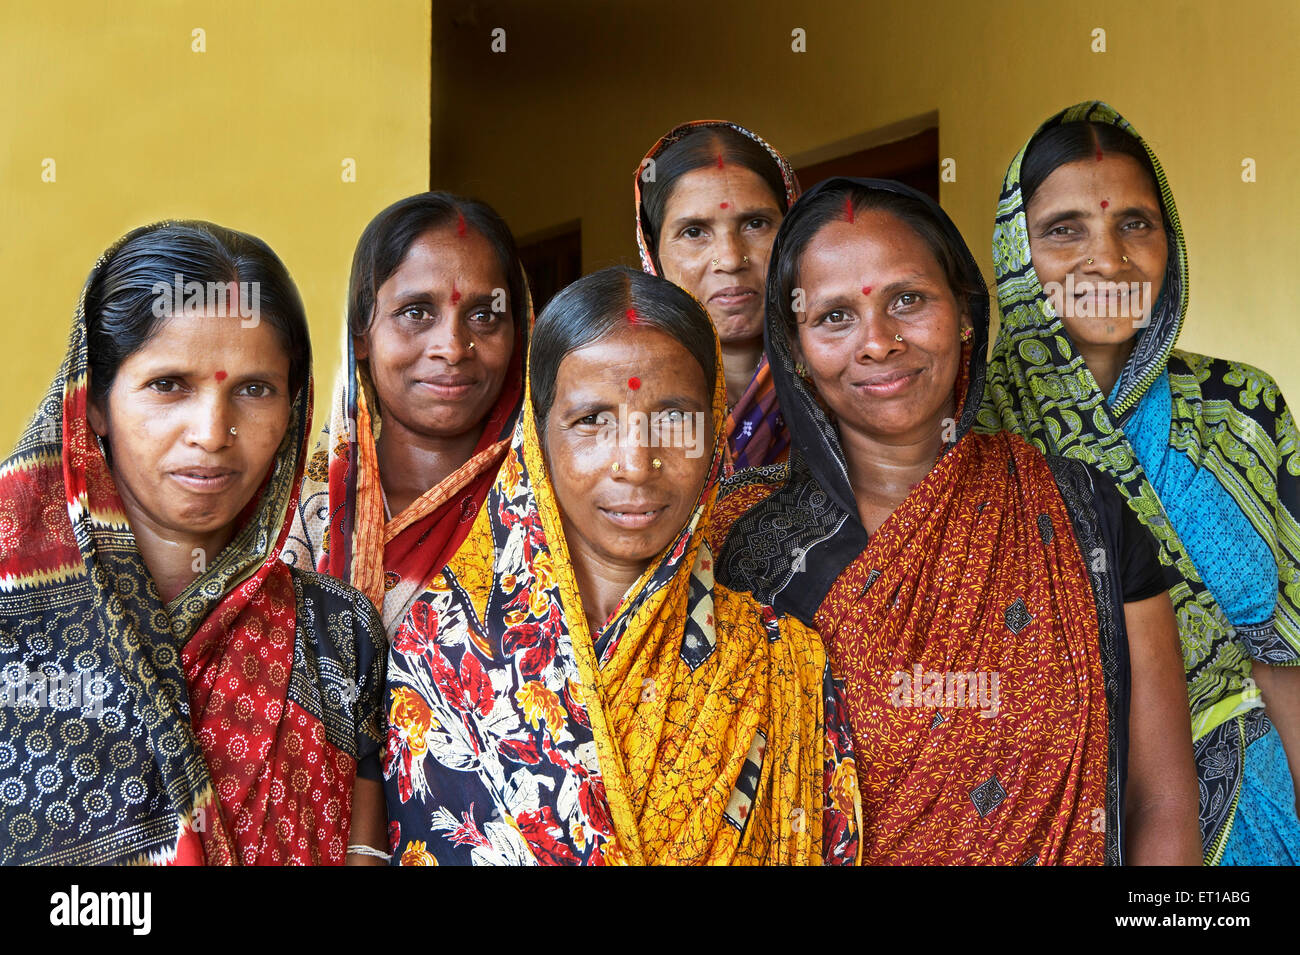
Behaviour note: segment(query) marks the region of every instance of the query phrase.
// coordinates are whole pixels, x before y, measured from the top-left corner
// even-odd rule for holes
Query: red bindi
[[[853,203],[851,197],[846,197],[844,205],[845,207],[845,217],[849,225],[850,224],[854,224],[855,218]]]
[[[457,230],[457,235],[462,238],[467,235],[467,226],[466,221],[462,212],[458,211]]]
[[[632,325],[637,325],[641,321],[639,316],[634,307],[629,307],[626,311],[625,316],[628,323]]]
[[[1109,207],[1109,203],[1107,200],[1102,200],[1100,205],[1103,210]]]
[[[462,295],[456,286],[455,280],[453,280],[453,286],[451,298],[451,303],[454,305],[458,303],[462,297]]]
[[[636,376],[628,378],[628,387],[632,390],[638,390],[641,385],[641,380]]]
[[[215,374],[215,378],[217,382],[223,381],[229,374],[224,370],[218,370]]]
[[[724,160],[722,154],[718,154],[716,161],[718,169],[724,169]]]
[[[862,294],[865,296],[869,296],[872,290],[873,286],[862,286]]]
[[[720,208],[725,210],[729,207],[729,203],[726,201],[724,201],[720,203]]]
[[[1099,145],[1096,150],[1095,157],[1097,162],[1103,161],[1103,151]]]

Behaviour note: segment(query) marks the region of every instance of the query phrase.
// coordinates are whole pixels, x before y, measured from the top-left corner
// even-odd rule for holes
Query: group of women
[[[1257,368],[1174,350],[1188,302],[1187,254],[1171,191],[1155,155],[1113,108],[1091,101],[1053,115],[1012,159],[999,199],[992,254],[1002,323],[990,350],[990,299],[979,267],[952,222],[932,199],[893,181],[833,177],[802,195],[792,166],[759,136],[730,122],[689,122],[660,139],[635,171],[640,269],[605,268],[560,291],[536,319],[511,231],[486,204],[438,192],[400,200],[371,221],[356,248],[331,419],[313,447],[311,357],[303,306],[283,264],[261,240],[205,222],[167,222],[135,230],[102,255],[81,293],[65,361],[0,476],[0,679],[22,690],[0,712],[0,863],[690,864],[1291,864],[1300,859],[1300,527],[1300,467],[1294,422],[1275,383]],[[158,309],[177,276],[217,295]],[[257,283],[258,316],[228,307],[245,283]]]

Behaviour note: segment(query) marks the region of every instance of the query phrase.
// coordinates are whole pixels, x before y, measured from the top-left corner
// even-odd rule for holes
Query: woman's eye
[[[678,424],[685,420],[685,412],[678,409],[674,409],[663,412],[662,419],[671,424]]]
[[[691,226],[684,229],[681,234],[683,238],[692,239],[696,239],[703,236],[703,230],[697,226]]]
[[[427,309],[421,306],[411,306],[402,310],[399,314],[403,317],[415,322],[429,321],[432,317]]]
[[[482,324],[491,324],[497,320],[498,315],[489,308],[484,308],[474,311],[469,317],[470,320]]]
[[[848,320],[847,314],[841,310],[833,310],[824,314],[819,320],[818,324],[842,324]]]
[[[1067,226],[1059,225],[1049,230],[1044,235],[1058,237],[1066,237],[1073,231]]]
[[[260,382],[252,382],[245,386],[244,391],[251,397],[257,398],[266,397],[273,393],[273,389],[268,384]]]
[[[1128,231],[1142,231],[1150,229],[1151,225],[1147,221],[1138,219],[1125,223],[1122,228]]]
[[[747,227],[753,231],[757,231],[761,230],[769,225],[769,221],[766,219],[761,217],[757,217],[749,221]]]
[[[159,393],[168,394],[173,393],[176,389],[176,381],[169,379],[156,379],[147,386]]]
[[[902,307],[907,307],[918,304],[923,300],[919,293],[911,292],[905,292],[900,294],[896,300],[896,304]]]

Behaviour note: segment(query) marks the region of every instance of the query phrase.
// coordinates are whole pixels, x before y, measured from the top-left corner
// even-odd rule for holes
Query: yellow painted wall
[[[942,186],[942,199],[989,276],[993,208],[1008,161],[1041,120],[1065,106],[1090,97],[1108,100],[1152,142],[1171,183],[1188,239],[1192,304],[1181,343],[1184,348],[1249,361],[1274,373],[1294,402],[1300,399],[1300,126],[1300,3],[1290,0],[1090,0],[1078,3],[974,0],[701,3],[696,0],[622,0],[618,3],[498,0],[452,20],[467,3],[435,4],[435,185],[475,193],[495,204],[521,236],[580,217],[586,270],[620,261],[635,265],[631,173],[650,144],[677,121],[727,117],[751,127],[795,160],[833,144],[937,109],[942,155],[957,160],[957,181]],[[1258,160],[1258,182],[1241,182],[1242,157]],[[506,29],[506,53],[490,52],[490,30]],[[807,53],[791,52],[791,30],[806,30]],[[1106,30],[1107,52],[1090,52],[1094,28]]]
[[[368,220],[391,200],[428,188],[431,7],[426,0],[387,0],[379,5],[325,0],[189,2],[61,2],[0,4],[0,282],[5,300],[0,368],[0,443],[7,454],[58,367],[79,291],[99,252],[140,223],[173,217],[208,219],[262,237],[281,255],[302,292],[312,327],[319,424],[338,362],[347,280],[354,245]],[[343,158],[356,159],[357,182],[342,182]],[[55,159],[57,181],[41,182],[42,160]],[[194,28],[206,30],[206,53],[192,52]]]

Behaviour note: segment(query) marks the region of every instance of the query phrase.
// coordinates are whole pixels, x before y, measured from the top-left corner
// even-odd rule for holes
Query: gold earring
[[[663,462],[657,458],[652,459],[652,467],[656,470],[661,470],[663,466]]]
[[[903,342],[904,340],[901,334],[896,333],[894,337],[897,342]]]
[[[961,339],[963,342],[968,341],[973,337],[973,328],[969,327],[963,327],[961,334]]]
[[[620,466],[617,461],[612,463],[611,468],[611,473],[616,473],[620,471]]]

